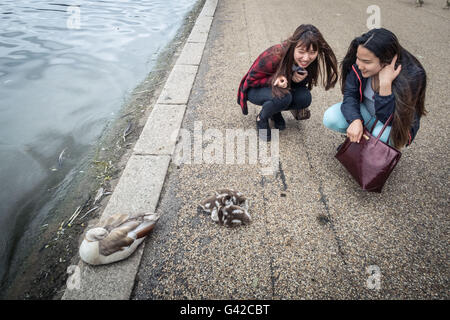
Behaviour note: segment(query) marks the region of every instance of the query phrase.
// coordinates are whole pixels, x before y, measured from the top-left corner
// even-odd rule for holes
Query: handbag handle
[[[382,130],[379,133],[377,137],[377,140],[379,140],[383,133],[385,129],[388,125],[392,119],[393,118],[393,114],[391,114],[388,119],[383,126]],[[378,119],[376,119],[370,131],[370,133],[372,133],[374,128],[375,128],[375,126],[378,121]]]

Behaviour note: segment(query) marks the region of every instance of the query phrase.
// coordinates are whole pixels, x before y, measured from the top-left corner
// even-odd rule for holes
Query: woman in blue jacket
[[[377,136],[386,121],[392,114],[393,117],[383,134],[381,140],[399,149],[411,144],[419,128],[421,116],[427,114],[424,105],[426,86],[426,73],[419,61],[410,53],[400,45],[396,36],[391,32],[383,28],[373,29],[352,41],[345,57],[341,65],[341,87],[343,95],[343,102],[335,104],[325,111],[323,121],[325,126],[335,131],[346,133],[352,142],[359,142],[363,133],[363,125],[370,129],[377,118],[378,120],[371,135]]]

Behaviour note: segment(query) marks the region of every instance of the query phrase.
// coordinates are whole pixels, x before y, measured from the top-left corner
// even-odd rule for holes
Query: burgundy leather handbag
[[[360,185],[363,190],[380,193],[386,181],[398,162],[401,156],[401,152],[380,140],[385,129],[392,119],[393,115],[391,115],[376,138],[371,133],[378,120],[375,121],[370,132],[364,127],[363,135],[359,143],[352,143],[348,137],[341,146],[335,156],[349,172]]]

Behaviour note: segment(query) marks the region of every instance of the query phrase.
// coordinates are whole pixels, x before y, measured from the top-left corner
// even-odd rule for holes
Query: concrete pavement
[[[381,194],[362,192],[333,157],[342,137],[322,127],[322,116],[327,107],[343,99],[338,88],[326,92],[321,88],[313,89],[312,116],[308,121],[296,122],[288,112],[284,113],[288,128],[280,134],[280,165],[275,176],[261,175],[261,165],[184,164],[179,167],[172,165],[157,209],[162,216],[158,227],[146,245],[131,299],[375,299],[448,298],[449,191],[448,176],[449,138],[443,133],[448,131],[449,107],[448,72],[449,14],[439,1],[428,1],[421,11],[410,1],[231,1],[219,0],[205,50],[188,104],[182,128],[194,133],[195,122],[201,122],[204,131],[213,128],[221,130],[225,137],[225,129],[254,129],[258,107],[250,105],[248,116],[243,116],[236,102],[236,93],[239,82],[254,60],[264,49],[288,37],[300,23],[311,23],[317,25],[341,61],[351,40],[367,30],[367,6],[375,4],[380,7],[382,25],[396,33],[403,45],[420,59],[428,73],[427,109],[431,112],[421,122],[422,127],[412,147],[405,151],[401,161]],[[230,186],[250,197],[253,222],[250,226],[229,229],[214,224],[207,215],[197,212],[197,203],[212,190]],[[366,282],[380,273],[380,289],[370,289]],[[376,275],[369,274],[369,267]]]
[[[177,90],[184,98],[172,97],[164,89],[157,104],[171,107],[170,111],[176,124],[181,120],[179,108],[186,111],[180,128],[192,134],[201,122],[202,130],[217,129],[225,137],[227,129],[253,129],[259,107],[249,104],[249,115],[244,116],[235,100],[240,80],[256,57],[266,48],[285,39],[302,23],[311,23],[318,27],[341,61],[351,40],[366,31],[367,7],[374,4],[380,6],[382,26],[394,32],[403,46],[419,58],[428,73],[426,108],[431,112],[421,122],[421,128],[411,148],[405,149],[402,158],[381,194],[363,193],[334,158],[337,145],[343,141],[341,136],[324,128],[321,119],[326,108],[342,99],[339,86],[327,92],[320,87],[312,90],[311,120],[298,122],[287,112],[283,113],[288,126],[279,136],[280,160],[274,175],[262,175],[263,164],[242,164],[174,163],[170,138],[164,142],[167,133],[161,134],[156,141],[163,141],[160,148],[155,148],[150,137],[147,148],[140,138],[135,147],[135,171],[126,169],[116,190],[127,184],[145,184],[142,180],[162,180],[151,176],[167,172],[162,184],[120,197],[113,195],[110,201],[116,210],[132,198],[147,209],[154,208],[161,216],[157,226],[141,248],[129,259],[113,265],[93,268],[80,264],[82,275],[102,273],[103,277],[85,278],[82,292],[93,292],[85,295],[66,291],[65,298],[174,299],[448,299],[449,195],[449,139],[447,135],[449,114],[448,53],[450,13],[441,9],[442,1],[427,1],[423,8],[415,8],[413,1],[376,1],[324,0],[320,1],[218,0],[209,32],[190,37],[204,43],[202,61],[183,56],[184,64],[191,66],[198,62],[195,79],[188,76],[186,81],[167,83],[175,89],[182,83],[194,81],[187,101],[185,90]],[[212,189],[233,188],[242,192],[250,199],[251,225],[229,229],[215,224],[209,216],[196,210],[199,203]],[[118,295],[112,293],[123,284],[114,283],[116,277],[129,289]],[[203,139],[202,150],[210,150],[214,141]],[[162,166],[152,165],[148,157],[156,157]],[[210,24],[212,19],[203,19],[198,27]],[[378,280],[379,288],[370,286],[371,279]],[[190,45],[192,51],[199,51],[202,45]],[[109,284],[100,288],[103,280]]]

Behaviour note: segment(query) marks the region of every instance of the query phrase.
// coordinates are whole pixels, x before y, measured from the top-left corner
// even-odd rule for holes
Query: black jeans
[[[303,109],[308,107],[311,103],[312,98],[310,91],[306,87],[293,85],[289,93],[280,98],[275,97],[273,96],[271,87],[250,88],[248,91],[248,99],[251,103],[263,106],[259,117],[262,119],[268,119],[277,113],[288,110],[295,109]]]

